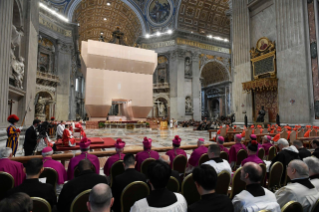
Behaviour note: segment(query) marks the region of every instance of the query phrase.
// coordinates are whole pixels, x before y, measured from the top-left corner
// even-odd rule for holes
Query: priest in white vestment
[[[316,188],[319,192],[319,159],[315,157],[311,157],[311,156],[303,159],[303,160],[307,165],[309,169],[309,178],[311,182]]]
[[[230,165],[227,160],[220,158],[220,146],[216,144],[211,144],[213,145],[210,145],[207,152],[210,160],[204,163],[205,164],[212,166],[215,170],[217,174],[218,174],[223,171],[227,171],[231,176],[232,174],[232,170]]]
[[[319,198],[319,193],[315,186],[310,182],[309,177],[309,170],[307,164],[300,160],[292,160],[287,167],[287,174],[291,180],[291,183],[289,183],[285,186],[281,188],[275,193],[277,201],[280,205],[282,207],[290,201],[295,201],[299,202],[302,206],[304,212],[311,212],[312,208],[316,202]]]
[[[262,179],[262,171],[261,167],[257,164],[253,162],[248,162],[242,167],[241,174],[241,180],[246,183],[246,190],[241,191],[240,193],[236,195],[232,201],[234,208],[234,212],[257,212],[263,210],[268,210],[274,212],[282,212],[278,203],[277,203],[275,195],[267,189],[262,187],[260,183]]]

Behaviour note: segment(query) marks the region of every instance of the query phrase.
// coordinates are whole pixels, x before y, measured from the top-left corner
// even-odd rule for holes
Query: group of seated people
[[[116,154],[108,158],[103,170],[106,176],[100,175],[100,164],[98,159],[95,155],[89,154],[90,140],[85,137],[80,141],[81,154],[72,158],[69,163],[67,171],[61,163],[52,159],[53,151],[51,147],[44,148],[42,152],[43,159],[35,158],[28,160],[24,167],[21,163],[10,160],[12,156],[12,149],[5,147],[0,150],[0,170],[11,174],[16,182],[14,188],[8,191],[5,199],[0,202],[0,211],[24,211],[16,209],[22,205],[10,205],[10,201],[22,201],[32,208],[29,197],[40,197],[48,201],[53,209],[62,212],[70,211],[71,203],[78,194],[87,189],[92,189],[87,206],[89,211],[121,211],[120,199],[124,188],[129,184],[136,181],[147,182],[151,190],[150,195],[136,202],[131,208],[131,212],[148,211],[253,211],[267,210],[279,212],[284,205],[290,201],[298,201],[303,207],[304,211],[310,211],[319,198],[319,159],[317,158],[319,150],[319,141],[315,140],[312,143],[315,150],[312,158],[310,152],[304,148],[300,141],[294,141],[291,147],[286,139],[279,139],[277,145],[279,152],[271,162],[270,167],[277,161],[282,162],[284,169],[284,176],[288,176],[292,182],[282,187],[274,193],[262,186],[262,170],[259,164],[267,162],[257,157],[258,148],[264,148],[266,153],[272,145],[270,136],[263,137],[263,144],[258,144],[255,136],[251,134],[251,140],[247,147],[241,143],[241,135],[237,134],[234,139],[236,143],[229,150],[223,146],[224,138],[221,136],[217,137],[217,143],[211,145],[207,148],[204,144],[204,139],[198,139],[198,148],[193,151],[189,158],[187,166],[187,172],[192,175],[196,188],[201,197],[198,202],[188,205],[183,195],[169,191],[166,187],[170,177],[175,177],[180,183],[183,179],[180,174],[172,169],[172,162],[179,155],[189,156],[180,148],[181,138],[176,135],[172,141],[173,148],[164,155],[152,150],[152,139],[144,137],[143,142],[144,150],[136,154],[124,154],[125,142],[118,138],[115,145]],[[242,191],[231,200],[228,196],[215,193],[218,174],[225,170],[232,176],[234,164],[237,160],[236,156],[240,149],[247,149],[248,157],[241,164],[241,180],[246,183],[246,189]],[[39,178],[45,167],[54,168],[58,174],[58,180],[56,190],[51,185],[39,182]],[[110,171],[113,164],[119,160],[123,160],[124,172],[113,179],[112,188],[108,186]],[[146,176],[140,172],[142,162],[149,158],[156,159],[148,167]],[[209,160],[199,166],[199,160],[204,153],[208,154]],[[220,157],[221,152],[229,152],[229,161]],[[75,168],[78,173],[75,177]]]

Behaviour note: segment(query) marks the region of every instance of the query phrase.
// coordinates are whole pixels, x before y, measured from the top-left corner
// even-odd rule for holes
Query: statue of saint
[[[191,100],[188,96],[185,100],[185,109],[186,113],[191,113],[192,111],[192,105]]]
[[[166,113],[165,115],[165,106],[163,102],[160,102],[158,105],[158,113],[159,117],[165,117]]]
[[[36,114],[43,114],[43,113],[45,106],[46,100],[44,99],[40,96],[36,105],[35,110]]]
[[[192,76],[191,67],[191,63],[192,63],[189,57],[186,57],[185,62],[185,76]]]
[[[262,106],[261,110],[257,113],[259,114],[256,121],[257,122],[264,122],[264,117],[266,113],[265,109],[264,111],[264,106]]]

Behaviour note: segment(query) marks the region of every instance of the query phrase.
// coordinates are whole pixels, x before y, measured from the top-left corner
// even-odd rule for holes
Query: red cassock
[[[265,155],[268,155],[269,153],[269,148],[274,145],[270,144],[272,143],[266,143],[262,144],[262,146],[263,147],[265,151]]]
[[[220,144],[218,144],[220,148],[220,151],[223,151],[228,153],[229,155],[229,150],[227,148]]]
[[[245,138],[245,130],[243,130],[241,134],[241,137],[244,138]]]
[[[248,155],[248,157],[243,160],[241,165],[243,166],[245,163],[249,162],[253,162],[258,164],[260,163],[264,163],[263,160],[261,160],[256,154],[254,155]]]
[[[74,145],[76,141],[75,140],[74,138],[70,138],[71,136],[70,131],[67,129],[66,128],[63,132],[62,139],[63,146],[69,146],[69,140],[71,144]]]
[[[159,155],[158,152],[157,152],[153,150],[147,149],[149,150],[145,150],[136,154],[136,170],[139,171],[140,171],[140,168],[143,161],[148,158],[155,158],[153,159],[157,160],[159,159]]]
[[[26,177],[26,176],[23,170],[24,167],[22,163],[14,161],[11,160],[7,158],[2,158],[4,159],[0,159],[0,171],[6,172],[12,175],[14,179],[15,187],[20,185],[24,180]]]
[[[193,151],[188,162],[189,162],[189,164],[195,167],[196,165],[197,167],[200,158],[203,154],[207,153],[208,150],[207,147],[203,146],[201,146],[199,147]]]
[[[126,154],[121,154],[121,156],[120,158],[120,154],[116,153],[118,154],[112,155],[112,156],[108,158],[107,162],[105,164],[104,169],[104,173],[107,177],[108,176],[110,175],[110,171],[112,166],[115,162],[119,160],[123,160],[125,155]]]
[[[309,129],[309,131],[308,129],[304,135],[304,137],[309,137],[310,135],[311,129]]]
[[[58,179],[57,183],[60,185],[65,183],[64,182],[68,180],[67,177],[67,173],[63,165],[59,162],[49,157],[44,157],[43,160],[43,167],[48,167],[53,169],[56,170],[56,171],[58,175]]]
[[[277,142],[280,138],[280,133],[278,133],[278,135],[277,133],[273,139],[274,142]]]
[[[235,144],[230,148],[229,153],[229,163],[234,162],[237,160],[237,154],[240,149],[245,149],[246,151],[246,146],[244,144],[240,143],[237,143]]]
[[[173,162],[176,156],[180,155],[184,155],[187,159],[187,155],[186,152],[182,149],[178,148],[177,150],[176,148],[176,152],[174,149],[170,150],[167,152],[166,151],[166,156],[167,154],[170,158],[171,163],[170,166],[172,167]]]
[[[67,172],[68,176],[68,180],[70,180],[74,178],[74,169],[78,164],[81,160],[86,159],[90,160],[95,167],[95,170],[98,175],[100,170],[100,165],[98,157],[94,155],[89,154],[86,152],[82,152],[81,154],[75,157],[70,160]]]

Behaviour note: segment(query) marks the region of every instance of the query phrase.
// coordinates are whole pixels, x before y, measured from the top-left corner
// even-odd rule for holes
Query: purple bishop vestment
[[[23,170],[24,167],[22,163],[10,160],[9,158],[2,158],[4,159],[0,159],[0,171],[6,172],[12,175],[14,179],[15,185],[14,185],[15,187],[20,185],[25,179],[26,176]]]
[[[269,153],[269,148],[274,145],[270,144],[272,143],[266,143],[262,144],[262,146],[263,147],[265,151],[265,152],[266,157]]]
[[[203,146],[199,146],[198,148],[193,151],[188,162],[190,162],[188,163],[194,167],[199,165],[198,164],[200,158],[203,154],[207,153],[208,150],[207,147]]]
[[[104,169],[104,174],[107,176],[109,176],[111,168],[114,163],[119,160],[123,160],[125,155],[126,154],[121,153],[121,159],[119,155],[120,155],[118,152],[117,154],[110,156],[105,164]]]
[[[249,162],[253,162],[258,164],[263,163],[264,163],[263,160],[262,160],[255,154],[253,155],[248,155],[248,156],[247,158],[243,160],[241,165],[243,166],[245,163]]]
[[[246,146],[244,144],[240,143],[237,143],[235,144],[230,148],[229,153],[229,163],[234,162],[236,162],[237,158],[237,154],[239,150],[244,149],[246,150]]]
[[[96,173],[99,174],[100,169],[100,165],[98,157],[85,152],[82,152],[81,154],[75,157],[70,160],[67,172],[68,176],[68,180],[70,180],[74,178],[74,170],[75,166],[77,166],[80,161],[86,158],[92,162],[92,163],[95,167]]]
[[[176,150],[176,154],[175,155],[175,150],[173,149],[166,152],[166,156],[167,154],[170,158],[170,162],[171,160],[170,166],[172,167],[173,162],[175,157],[178,155],[184,155],[187,159],[187,155],[186,152],[182,149],[177,148]]]
[[[43,167],[48,167],[53,169],[57,171],[58,176],[58,180],[57,184],[62,185],[60,184],[64,184],[64,182],[68,180],[67,175],[67,173],[63,165],[59,162],[55,160],[54,160],[50,157],[44,157],[43,160]]]
[[[220,148],[220,151],[223,151],[229,154],[229,150],[227,148],[220,144],[218,144]]]
[[[136,162],[136,167],[135,167],[137,171],[140,171],[140,168],[143,161],[148,158],[155,158],[153,159],[157,160],[159,159],[159,155],[158,152],[157,152],[153,150],[145,150],[136,154],[136,158],[137,164]]]

